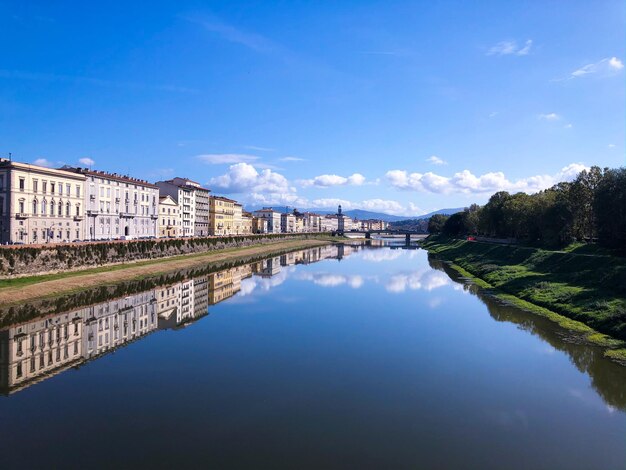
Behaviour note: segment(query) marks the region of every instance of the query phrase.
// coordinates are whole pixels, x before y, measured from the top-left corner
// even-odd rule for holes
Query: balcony
[[[151,216],[150,214],[150,218],[154,220],[158,220],[159,216],[158,214],[152,214]]]
[[[82,221],[84,219],[83,215],[75,215],[73,219],[75,220],[73,221]]]
[[[19,212],[15,214],[15,218],[18,219],[26,219],[30,216],[26,213],[22,212]]]
[[[96,198],[97,197],[93,194],[90,195],[90,200],[95,200]]]
[[[88,209],[86,212],[88,216],[96,216],[99,212],[98,210],[94,209]]]
[[[120,217],[132,218],[135,217],[135,214],[130,212],[125,211],[121,211],[120,213]]]

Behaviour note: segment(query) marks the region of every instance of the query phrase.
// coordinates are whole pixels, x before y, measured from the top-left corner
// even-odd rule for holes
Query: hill
[[[427,214],[416,216],[399,216],[378,212],[369,211],[357,209],[343,211],[347,216],[361,220],[372,219],[383,220],[389,222],[396,222],[408,220],[418,220],[430,218],[433,214],[442,214],[449,215],[463,210],[463,208],[445,208]],[[305,212],[312,212],[320,214],[333,214],[337,212],[333,210],[314,208],[308,208],[304,209],[299,208],[300,211]],[[274,209],[283,213],[287,208],[283,206],[274,206]],[[250,206],[245,209],[252,212],[252,211],[260,209],[261,207]],[[289,211],[294,210],[290,206]]]

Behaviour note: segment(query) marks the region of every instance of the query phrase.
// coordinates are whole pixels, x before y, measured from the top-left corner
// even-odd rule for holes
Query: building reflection
[[[38,318],[8,326],[0,331],[0,393],[12,394],[71,368],[104,355],[159,330],[182,328],[209,314],[209,307],[236,295],[241,289],[241,281],[252,276],[271,277],[280,273],[283,268],[299,264],[308,264],[327,259],[340,259],[358,250],[358,246],[329,245],[290,253],[256,262],[226,269],[163,286],[62,313]]]

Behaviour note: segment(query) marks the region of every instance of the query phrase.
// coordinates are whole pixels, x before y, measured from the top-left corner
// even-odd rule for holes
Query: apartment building
[[[175,184],[173,179],[166,181],[159,181],[156,184],[159,189],[161,197],[169,196],[175,201],[178,206],[179,216],[179,220],[181,224],[180,236],[187,237],[195,236],[196,210],[196,194],[195,187],[186,185]]]
[[[179,206],[179,211],[182,217],[182,236],[188,236],[205,237],[209,235],[209,215],[210,207],[209,198],[210,190],[203,187],[201,184],[187,178],[176,177],[166,181],[160,181],[156,183],[160,190],[161,197],[168,195],[174,199]]]
[[[255,212],[252,214],[256,217],[267,220],[267,233],[281,233],[281,213],[270,208],[264,208]]]
[[[243,232],[243,219],[242,221],[243,213],[243,206],[236,202],[233,205],[233,234],[237,235],[241,235]]]
[[[251,213],[247,212],[243,212],[242,214],[241,223],[241,234],[246,235],[248,235],[254,233],[253,230],[253,220],[254,218]]]
[[[219,196],[210,196],[209,201],[209,234],[219,236],[229,235],[233,234],[235,207],[236,201],[231,199]]]
[[[252,233],[259,234],[264,233],[268,233],[268,219],[260,217],[254,216],[252,218]]]
[[[36,165],[14,162],[7,159],[0,159],[0,243],[23,243],[27,244],[36,243],[69,242],[84,238],[84,194],[85,176],[66,171],[48,168]]]
[[[171,196],[167,195],[159,198],[159,205],[158,236],[161,238],[173,238],[182,236],[182,219],[178,204]]]
[[[62,170],[84,176],[85,180],[84,200],[86,215],[83,238],[91,240],[154,238],[159,234],[157,225],[159,192],[157,186],[146,181],[115,173],[65,166]]]

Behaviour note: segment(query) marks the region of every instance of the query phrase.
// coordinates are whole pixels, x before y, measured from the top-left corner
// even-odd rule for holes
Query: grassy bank
[[[110,285],[122,282],[134,281],[149,277],[153,277],[173,271],[183,269],[188,269],[216,262],[233,261],[239,259],[262,255],[272,256],[273,254],[325,245],[332,242],[331,237],[322,236],[317,239],[284,240],[244,247],[225,249],[149,261],[143,261],[126,264],[121,264],[72,272],[68,272],[46,275],[39,275],[10,279],[0,280],[0,304],[9,305],[40,298],[56,296],[78,292],[96,286]]]
[[[438,258],[451,262],[454,268],[463,275],[472,278],[480,287],[494,289],[494,295],[507,302],[550,319],[567,329],[579,333],[589,341],[613,349],[606,352],[607,356],[626,362],[626,349],[622,349],[626,338],[626,259],[615,257],[550,251],[526,247],[498,245],[430,236],[421,245]]]

